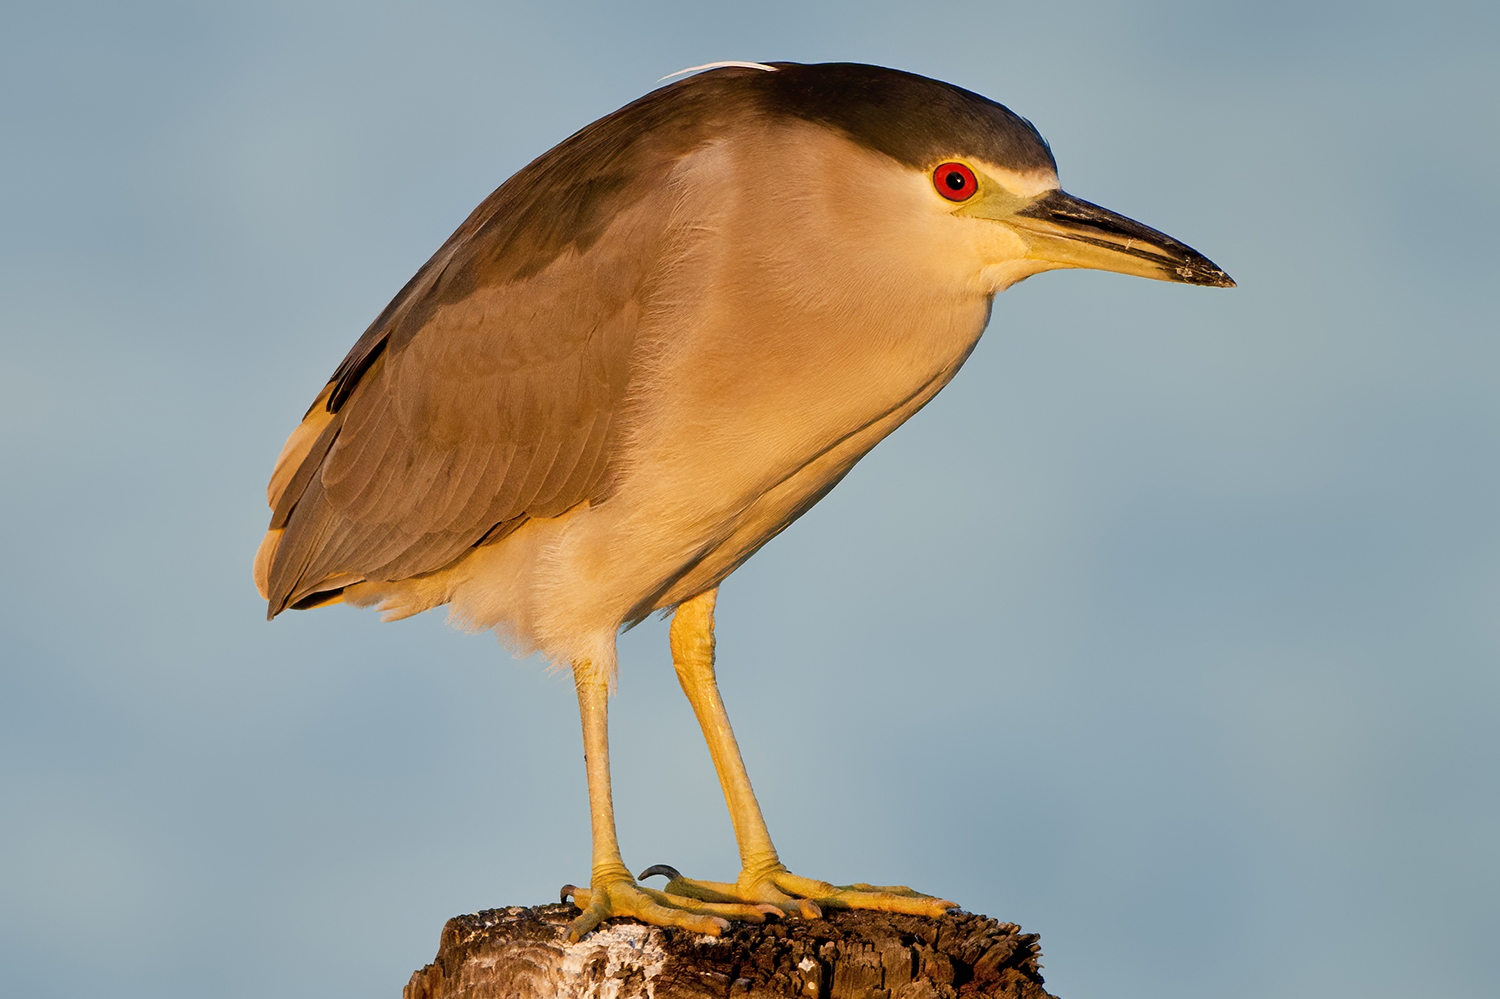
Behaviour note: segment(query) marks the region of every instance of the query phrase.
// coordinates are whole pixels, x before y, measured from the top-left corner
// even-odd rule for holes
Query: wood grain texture
[[[825,919],[736,926],[717,939],[672,929],[649,927],[627,920],[612,920],[576,945],[563,941],[567,923],[579,913],[571,904],[489,910],[452,919],[444,926],[436,960],[412,975],[402,999],[688,999],[791,999],[1053,999],[1043,986],[1036,935],[980,915],[957,913],[936,919],[872,912],[831,912]]]

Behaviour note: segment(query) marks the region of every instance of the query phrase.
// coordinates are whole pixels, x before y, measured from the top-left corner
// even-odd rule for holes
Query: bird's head
[[[740,63],[721,71],[725,92],[711,107],[733,105],[724,99],[751,91],[762,118],[801,127],[800,148],[777,150],[761,172],[782,186],[788,171],[809,169],[808,162],[819,157],[849,211],[842,217],[859,228],[858,214],[883,217],[887,225],[867,232],[866,243],[903,244],[912,255],[941,256],[941,266],[990,294],[1031,275],[1058,268],[1091,268],[1180,283],[1222,287],[1235,285],[1225,272],[1197,251],[1161,232],[1062,191],[1051,150],[1032,124],[999,104],[962,88],[905,72],[858,64]],[[705,91],[715,85],[710,72],[698,80]],[[839,138],[837,142],[820,142],[818,136]]]

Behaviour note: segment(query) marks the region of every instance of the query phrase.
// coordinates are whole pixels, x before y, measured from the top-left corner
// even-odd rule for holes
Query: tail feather
[[[261,597],[268,600],[268,619],[290,606],[300,608],[338,602],[343,587],[360,581],[360,577],[347,573],[306,586],[300,578],[287,579],[286,565],[277,563],[292,510],[307,491],[338,431],[342,420],[340,415],[329,412],[327,403],[335,385],[331,382],[320,393],[297,428],[290,435],[277,460],[267,490],[268,503],[273,511],[271,526],[264,536],[256,554],[253,573],[256,586]]]

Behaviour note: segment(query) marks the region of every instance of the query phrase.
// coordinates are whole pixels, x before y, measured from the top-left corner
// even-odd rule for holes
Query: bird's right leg
[[[789,914],[817,919],[823,907],[868,909],[937,917],[956,904],[900,886],[837,885],[792,874],[780,860],[754,794],[717,685],[715,665],[714,613],[716,590],[710,590],[679,604],[670,629],[672,655],[678,678],[699,722],[726,799],[741,856],[742,870],[735,883],[703,881],[683,877],[674,869],[661,864],[642,872],[642,878],[656,874],[668,876],[667,892],[709,901],[771,904]]]
[[[777,910],[767,905],[716,902],[674,895],[637,885],[621,858],[613,813],[608,744],[608,678],[589,662],[580,662],[573,669],[577,689],[584,740],[592,832],[592,869],[589,889],[568,885],[561,890],[564,900],[571,895],[583,912],[569,927],[569,940],[575,942],[609,917],[632,917],[658,926],[679,926],[695,932],[716,935],[728,927],[729,918],[759,922]]]

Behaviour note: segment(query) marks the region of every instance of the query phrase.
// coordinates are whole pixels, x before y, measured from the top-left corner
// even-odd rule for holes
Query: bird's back
[[[643,207],[681,156],[705,140],[726,108],[724,97],[697,87],[677,96],[658,92],[577,133],[514,176],[487,198],[399,293],[352,348],[282,451],[267,494],[274,515],[256,561],[256,580],[273,616],[288,607],[313,606],[335,599],[353,581],[399,579],[439,570],[476,545],[500,540],[528,518],[552,516],[601,493],[607,474],[608,446],[623,400],[637,324],[635,307],[665,231],[663,205]]]

